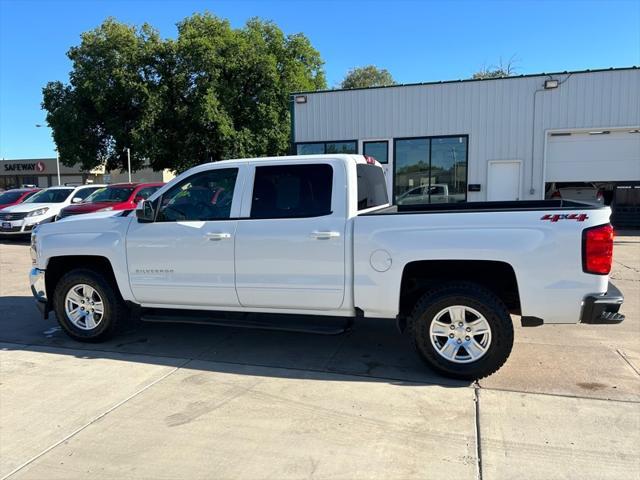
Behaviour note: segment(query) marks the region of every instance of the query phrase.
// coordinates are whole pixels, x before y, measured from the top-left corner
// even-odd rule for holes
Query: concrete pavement
[[[625,295],[626,322],[616,326],[561,325],[516,330],[516,343],[511,358],[499,372],[475,385],[444,379],[424,367],[392,325],[380,322],[361,322],[350,335],[324,336],[191,325],[144,325],[109,342],[96,345],[80,344],[65,337],[53,321],[42,322],[32,304],[26,278],[30,262],[27,245],[10,241],[0,243],[0,423],[0,478],[296,478],[514,478],[640,478],[640,471],[640,323],[640,236],[617,237],[613,280]]]

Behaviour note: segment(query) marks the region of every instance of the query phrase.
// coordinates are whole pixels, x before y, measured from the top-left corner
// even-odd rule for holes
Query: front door
[[[239,168],[221,168],[202,171],[186,178],[164,193],[158,203],[158,216],[154,223],[141,223],[134,219],[127,234],[127,258],[131,288],[137,301],[146,306],[196,306],[233,307],[239,305],[234,283],[234,241],[237,225],[231,214],[239,203],[239,188],[235,188]]]
[[[236,236],[236,286],[241,306],[257,308],[280,308],[317,311],[338,309],[343,304],[345,285],[345,174],[343,164],[327,161],[327,163],[311,163],[307,165],[277,165],[256,167],[254,185],[246,218],[239,221]]]

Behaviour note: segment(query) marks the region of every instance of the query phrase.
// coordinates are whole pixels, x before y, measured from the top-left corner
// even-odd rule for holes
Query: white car
[[[613,246],[613,230],[609,222],[610,208],[560,200],[389,206],[384,171],[377,161],[358,155],[330,154],[222,161],[201,165],[184,172],[140,204],[135,212],[99,218],[81,218],[36,227],[30,240],[33,265],[30,275],[32,291],[45,316],[52,310],[64,331],[77,341],[102,341],[120,330],[132,315],[156,322],[176,321],[336,333],[362,317],[386,319],[408,333],[419,355],[436,370],[457,378],[479,378],[493,373],[508,359],[515,338],[511,314],[520,316],[523,326],[566,323],[619,323],[625,318],[618,311],[624,298],[609,281]]]
[[[104,185],[91,184],[79,186],[60,186],[52,187],[39,191],[22,203],[0,210],[0,234],[8,234],[19,235],[30,234],[31,230],[37,225],[54,221],[57,214],[65,207],[73,203],[79,203],[96,190],[103,187]]]

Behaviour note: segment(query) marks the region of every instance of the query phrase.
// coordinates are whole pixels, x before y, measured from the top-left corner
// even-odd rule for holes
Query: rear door
[[[251,165],[249,175],[254,177],[253,187],[249,186],[243,200],[243,218],[238,221],[236,237],[236,288],[241,306],[309,310],[337,310],[343,303],[345,283],[346,174],[344,164],[328,159],[324,161],[297,165],[289,165],[280,163]]]

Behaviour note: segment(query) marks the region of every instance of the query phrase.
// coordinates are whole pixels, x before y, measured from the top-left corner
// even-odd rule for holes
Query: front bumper
[[[580,322],[588,324],[615,324],[623,322],[626,317],[618,312],[624,300],[622,292],[609,281],[607,292],[603,294],[593,295],[586,296],[583,302],[582,311]]]
[[[29,274],[29,276],[31,291],[34,297],[36,305],[46,320],[51,309],[50,302],[46,294],[45,274],[45,270],[34,268],[32,268]]]
[[[27,217],[23,219],[7,221],[0,221],[0,234],[27,235],[31,234],[31,231],[38,225],[55,221],[55,216],[51,216],[46,218],[38,217]]]

